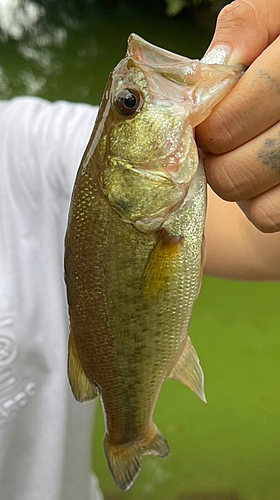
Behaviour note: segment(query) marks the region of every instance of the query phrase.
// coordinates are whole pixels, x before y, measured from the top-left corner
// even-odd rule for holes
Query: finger
[[[238,203],[240,207],[250,221],[261,231],[267,233],[272,233],[280,231],[280,185],[273,188],[250,200],[243,201]]]
[[[251,66],[245,73],[230,93],[226,96],[224,100],[216,106],[213,112],[207,120],[197,127],[196,132],[196,137],[199,147],[215,154],[221,154],[234,149],[255,137],[276,123],[280,118],[280,67],[278,63],[280,50],[280,37],[278,37]]]
[[[249,142],[231,152],[221,155],[205,154],[204,161],[204,165],[207,179],[213,190],[224,199],[230,201],[237,201],[252,198],[280,183],[280,122],[267,131]]]
[[[210,49],[216,46],[227,46],[230,54],[228,62],[230,64],[241,63],[245,65],[250,65],[262,52],[280,33],[280,26],[278,20],[280,16],[280,4],[279,0],[235,0],[221,10],[217,20],[216,28]]]

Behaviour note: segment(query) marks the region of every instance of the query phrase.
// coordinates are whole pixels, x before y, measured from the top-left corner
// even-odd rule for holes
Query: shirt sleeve
[[[78,168],[93,127],[97,113],[97,108],[84,104],[69,103],[61,101],[53,103],[34,97],[20,97],[9,101],[0,102],[0,138],[2,146],[2,162],[9,166],[11,182],[15,181],[13,188],[17,187],[21,191],[20,196],[23,191],[31,201],[38,205],[42,196],[52,193],[56,198],[65,197],[69,198]]]

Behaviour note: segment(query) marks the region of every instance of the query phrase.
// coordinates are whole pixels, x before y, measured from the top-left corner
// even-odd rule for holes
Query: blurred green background
[[[103,418],[99,407],[95,428],[93,465],[107,500],[280,500],[280,494],[280,398],[278,394],[280,347],[279,284],[260,284],[229,282],[206,277],[194,313],[190,334],[198,352],[205,372],[208,404],[203,404],[185,387],[171,380],[165,383],[156,408],[155,421],[168,440],[172,452],[170,458],[163,460],[153,457],[144,457],[142,470],[133,488],[127,493],[119,493],[112,480],[103,455]],[[134,31],[153,43],[191,57],[201,57],[212,36],[216,12],[225,2],[210,0],[182,0],[180,5],[173,0],[134,1],[108,0],[104,1],[76,0],[54,1],[0,0],[0,36],[1,48],[0,71],[0,97],[4,99],[23,94],[37,95],[52,100],[60,99],[98,104],[109,72],[124,54],[129,33]],[[169,17],[165,14],[172,4],[180,15]],[[188,3],[201,3],[200,6],[185,8]]]

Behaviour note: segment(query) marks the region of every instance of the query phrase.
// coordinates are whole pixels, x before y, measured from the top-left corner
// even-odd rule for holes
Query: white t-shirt
[[[23,97],[0,103],[0,496],[1,500],[97,500],[102,498],[95,477],[89,473],[92,423],[94,408],[93,403],[80,404],[75,401],[68,384],[67,371],[68,316],[63,273],[64,240],[70,196],[77,169],[95,120],[97,109],[87,105],[73,104],[63,102],[51,103],[35,98]]]

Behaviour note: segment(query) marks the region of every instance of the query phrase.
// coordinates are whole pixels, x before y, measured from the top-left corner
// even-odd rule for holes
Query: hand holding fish
[[[250,66],[236,86],[216,108],[207,120],[197,128],[197,141],[200,147],[207,151],[205,155],[205,168],[208,181],[215,192],[225,200],[237,202],[249,220],[261,231],[271,233],[280,231],[280,78],[279,60],[280,42],[280,28],[278,20],[280,15],[280,4],[278,0],[236,0],[222,10],[218,19],[216,31],[210,47],[221,54],[227,54],[227,64],[241,63]]]

